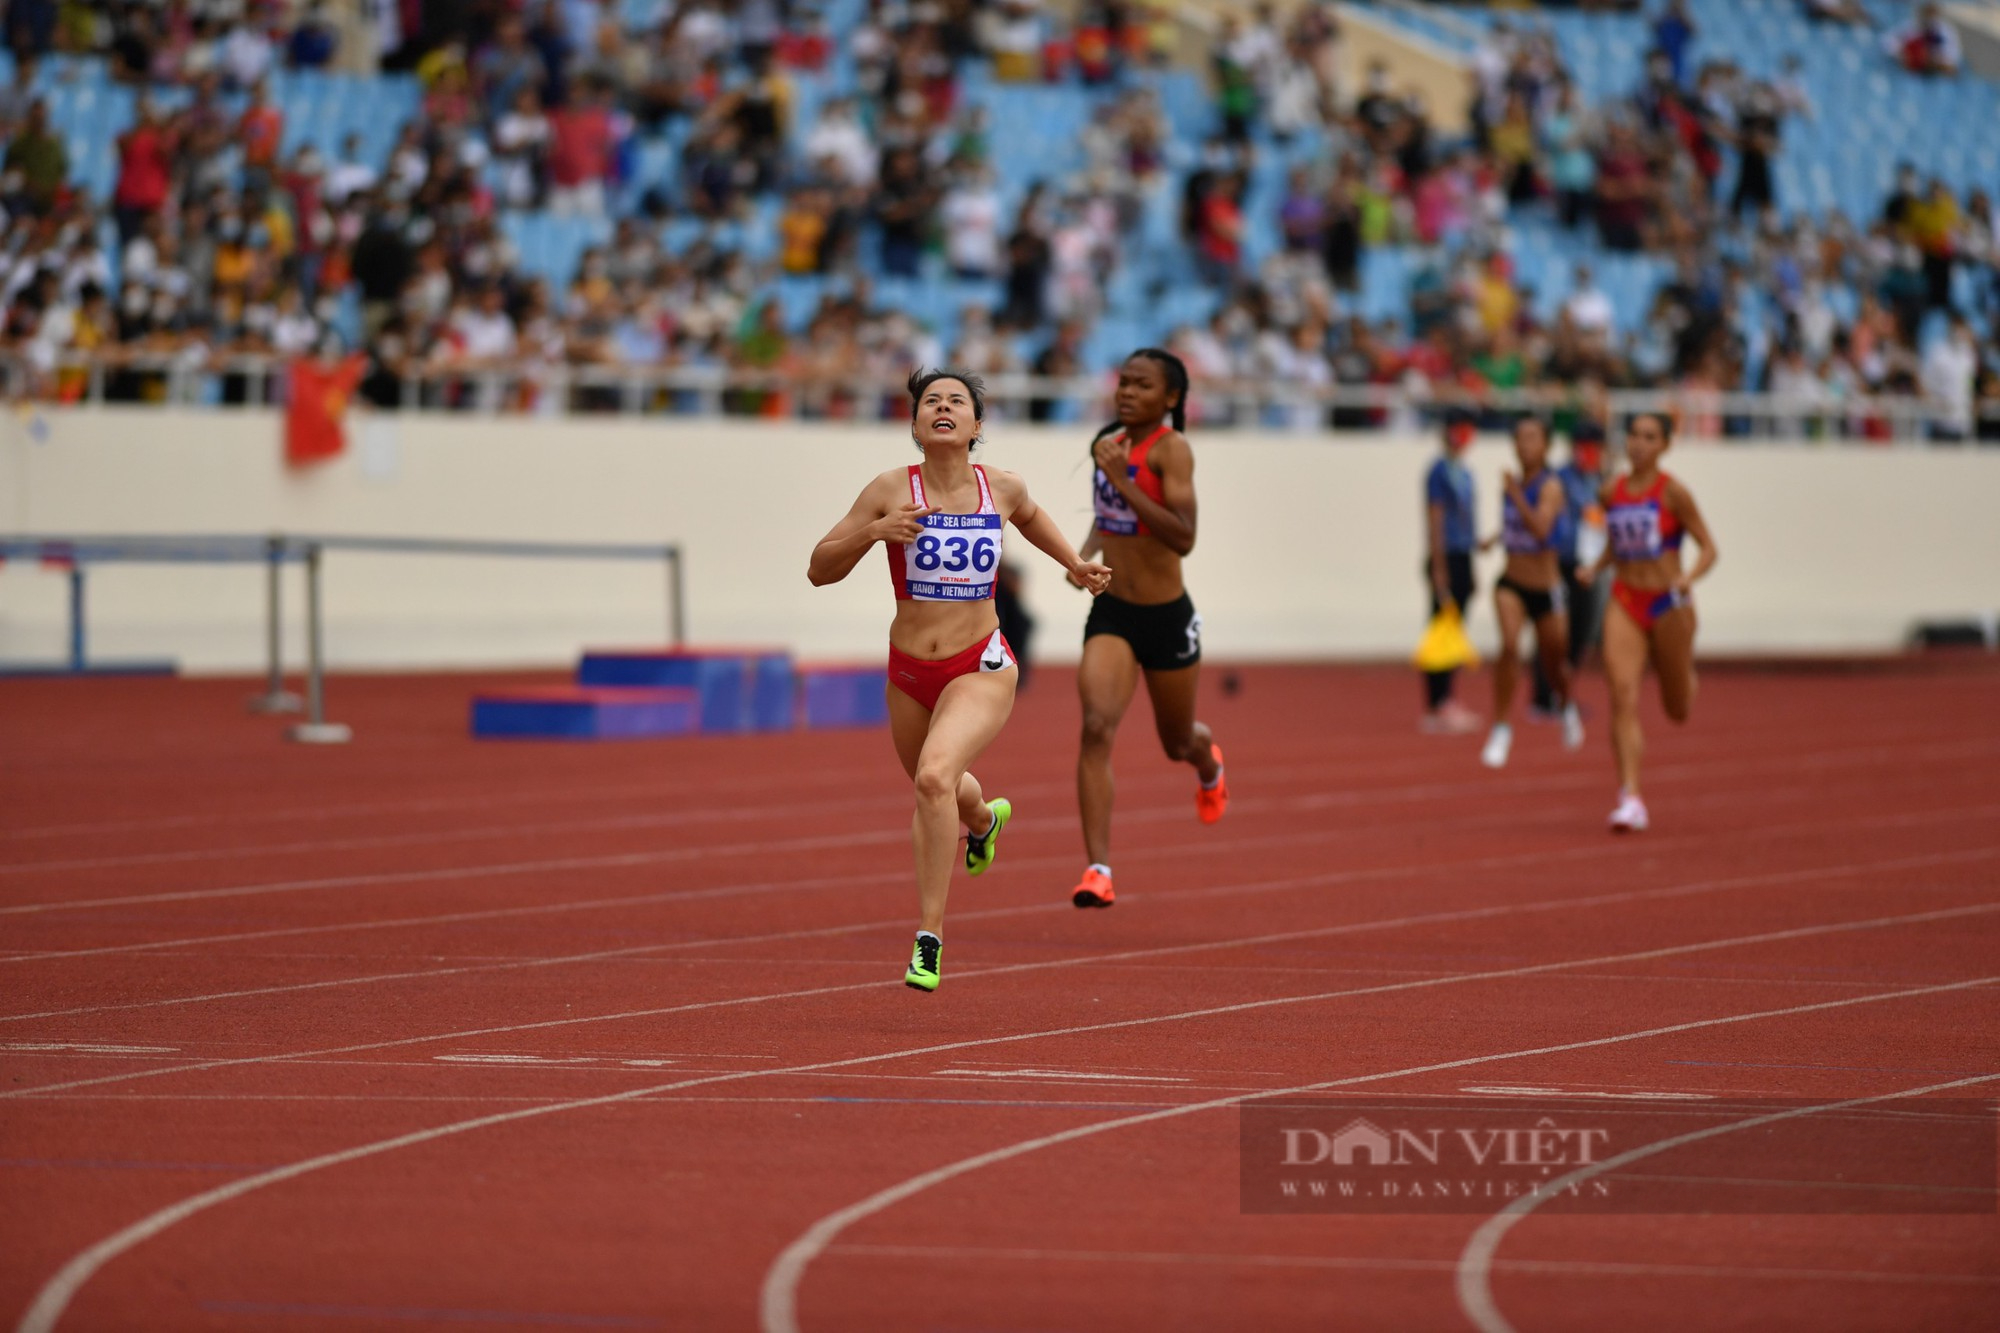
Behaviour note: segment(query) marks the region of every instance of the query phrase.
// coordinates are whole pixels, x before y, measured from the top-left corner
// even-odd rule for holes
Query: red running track
[[[1416,683],[1399,670],[1265,667],[1203,709],[1229,750],[1235,805],[1217,828],[1195,822],[1188,774],[1159,760],[1141,710],[1119,751],[1118,907],[1084,914],[1066,904],[1080,857],[1069,779],[1076,708],[1066,676],[1041,676],[979,772],[1019,813],[991,875],[955,886],[942,990],[926,997],[899,984],[911,927],[906,787],[881,732],[597,745],[472,744],[463,734],[467,679],[338,678],[330,696],[359,738],[341,750],[287,747],[273,722],[240,714],[241,682],[59,681],[0,685],[0,1298],[18,1328],[286,1330],[393,1328],[896,1330],[1952,1328],[2000,1327],[2000,1217],[1935,1214],[1245,1216],[1238,1201],[1237,1100],[1293,1090],[1499,1107],[1524,1088],[1585,1108],[1676,1096],[1830,1103],[1907,1094],[1991,1100],[2000,1078],[2000,672],[1709,672],[1692,727],[1650,726],[1653,833],[1620,841],[1602,832],[1613,786],[1601,737],[1569,756],[1549,728],[1525,727],[1503,775],[1477,766],[1478,739],[1415,735]]]

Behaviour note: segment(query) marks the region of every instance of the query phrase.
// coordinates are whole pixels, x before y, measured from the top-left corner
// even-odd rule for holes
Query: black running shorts
[[[1097,635],[1113,635],[1128,641],[1140,666],[1147,671],[1173,670],[1191,667],[1199,663],[1201,618],[1186,592],[1169,603],[1145,605],[1132,603],[1107,594],[1099,595],[1093,602],[1085,628],[1085,640]]]

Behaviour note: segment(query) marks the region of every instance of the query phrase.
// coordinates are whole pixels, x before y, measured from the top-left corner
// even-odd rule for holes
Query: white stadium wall
[[[784,645],[809,658],[871,660],[882,653],[891,605],[881,554],[871,554],[844,585],[814,590],[804,578],[809,549],[875,471],[916,457],[897,428],[703,420],[529,419],[436,416],[350,419],[347,455],[298,474],[282,465],[274,413],[102,408],[0,415],[0,532],[37,535],[306,533],[682,543],[686,554],[688,628],[695,643]],[[1896,648],[1916,619],[1991,614],[2000,596],[2000,451],[1681,444],[1668,461],[1701,498],[1725,557],[1697,596],[1708,653],[1873,652]],[[1188,570],[1212,658],[1402,657],[1422,625],[1420,476],[1436,448],[1429,438],[1212,433],[1197,439],[1201,538]],[[656,643],[664,636],[664,576],[655,565],[335,553],[326,560],[328,656],[335,667],[557,664],[584,646]],[[253,671],[262,662],[262,572],[254,567],[100,566],[91,571],[89,623],[93,656],[175,656],[191,671]],[[994,423],[982,459],[1018,471],[1075,538],[1088,524],[1087,430]],[[57,575],[17,561],[0,570],[0,661],[58,658],[65,648],[66,583]],[[1086,605],[1052,566],[1010,533],[1012,558],[1025,568],[1038,659],[1073,660]],[[1497,523],[1497,476],[1512,454],[1497,437],[1474,448],[1485,529]],[[287,574],[288,655],[299,661],[300,575]],[[1492,615],[1482,601],[1474,636],[1491,641]]]

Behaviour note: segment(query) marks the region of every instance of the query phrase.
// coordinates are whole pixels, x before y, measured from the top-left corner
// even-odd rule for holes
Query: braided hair
[[[1186,428],[1186,414],[1190,377],[1184,362],[1171,352],[1155,347],[1144,347],[1130,354],[1127,360],[1143,358],[1153,361],[1159,366],[1166,380],[1168,389],[1177,396],[1169,412],[1169,419],[1174,431],[1184,432]],[[1122,423],[1114,419],[1093,437],[1093,443],[1122,428]]]

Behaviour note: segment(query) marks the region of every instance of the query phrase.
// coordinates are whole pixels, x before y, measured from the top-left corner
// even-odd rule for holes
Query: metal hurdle
[[[265,713],[304,712],[303,720],[286,731],[289,738],[304,744],[335,744],[350,740],[352,728],[326,718],[324,564],[328,552],[491,556],[507,558],[654,560],[664,562],[666,577],[666,627],[672,647],[685,643],[684,573],[680,548],[672,544],[579,543],[381,536],[297,535],[275,533],[262,536],[0,536],[0,559],[30,559],[67,569],[70,581],[69,661],[57,673],[119,672],[171,669],[164,665],[92,666],[86,653],[85,568],[92,563],[262,563],[265,567],[265,691],[249,700],[250,710]],[[286,564],[304,565],[307,639],[306,688],[303,698],[286,690],[282,640],[282,573]]]
[[[163,674],[173,670],[170,662],[93,663],[88,656],[87,605],[87,573],[89,565],[114,563],[235,564],[262,559],[262,538],[226,536],[23,536],[0,536],[0,560],[26,559],[66,571],[68,582],[67,660],[59,666],[22,668],[0,665],[0,675],[43,674]]]

